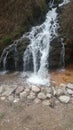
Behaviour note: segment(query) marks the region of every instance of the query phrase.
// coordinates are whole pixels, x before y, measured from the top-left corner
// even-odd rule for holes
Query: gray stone
[[[28,92],[24,91],[21,93],[20,94],[20,99],[22,100],[28,96]]]
[[[4,91],[5,90],[3,86],[0,86],[0,93],[1,95]]]
[[[59,96],[64,94],[64,90],[60,88],[56,90],[56,95]]]
[[[31,95],[27,96],[27,99],[30,100],[34,100],[35,98],[35,96],[34,95]]]
[[[27,96],[27,99],[32,100],[34,100],[36,97],[34,92],[31,92],[30,95]]]
[[[2,96],[8,96],[12,94],[12,92],[18,87],[15,85],[11,86],[5,85],[3,86],[5,90],[2,94]]]
[[[42,100],[46,99],[47,98],[45,94],[42,92],[41,91],[38,95],[38,98]]]
[[[4,96],[0,98],[2,101],[6,99]]]
[[[59,85],[59,87],[64,88],[66,87],[66,85],[62,83]]]
[[[51,98],[53,96],[49,93],[47,93],[46,96],[47,98]]]
[[[38,104],[42,101],[40,99],[36,98],[34,101],[35,104]]]
[[[26,89],[25,87],[25,92],[29,93],[30,92],[30,88],[28,86]]]
[[[37,93],[40,92],[40,88],[36,86],[32,86],[32,88],[31,88],[33,92]]]
[[[49,100],[45,100],[41,103],[44,105],[47,106],[51,105],[50,104]]]
[[[18,103],[20,99],[19,98],[15,98],[13,102],[16,103]]]
[[[73,90],[69,89],[67,89],[67,93],[71,95],[73,94]]]
[[[8,100],[12,102],[14,99],[13,95],[10,95],[8,98]]]
[[[16,94],[19,94],[24,91],[24,87],[23,86],[19,86],[16,90]]]
[[[66,86],[68,86],[66,87],[73,90],[73,84],[72,83],[68,83]]]
[[[70,97],[65,95],[63,95],[59,97],[59,100],[63,103],[68,103],[70,101]]]

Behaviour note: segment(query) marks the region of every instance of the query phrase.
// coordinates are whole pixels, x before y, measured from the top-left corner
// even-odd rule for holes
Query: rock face
[[[3,66],[4,66],[3,63],[4,65],[3,61],[4,59],[3,58],[7,55],[5,67],[7,70],[14,70],[18,71],[23,70],[23,55],[25,50],[27,46],[30,42],[31,41],[27,38],[24,38],[17,40],[14,42],[13,43],[10,48],[10,45],[4,49],[3,56],[5,56],[1,58],[1,66],[0,67],[4,69]],[[8,56],[7,54],[8,52]]]
[[[6,0],[1,0],[0,3],[1,3],[0,6],[0,56],[2,51],[7,45],[11,44],[11,40],[12,41],[20,37],[24,32],[28,31],[31,27],[31,26],[36,25],[38,24],[36,23],[40,23],[43,22],[43,21],[45,17],[44,17],[47,10],[48,5],[46,0],[28,0],[30,1],[24,0],[20,0],[22,1],[18,0],[14,1],[15,0],[10,0],[4,1]]]
[[[72,14],[73,10],[73,1],[69,1],[71,2],[68,4],[62,9],[61,10],[60,20],[61,32],[62,37],[64,37],[65,41],[64,40],[65,46],[65,60],[66,64],[70,64],[68,63],[73,62],[73,12]]]
[[[57,68],[61,65],[59,64],[60,62],[60,56],[62,47],[60,38],[55,38],[55,39],[51,41],[50,45],[50,49],[49,60],[48,58],[49,62],[49,66],[50,70],[52,68]]]

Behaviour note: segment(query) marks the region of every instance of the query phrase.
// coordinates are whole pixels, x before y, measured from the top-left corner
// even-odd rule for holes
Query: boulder
[[[65,95],[63,95],[59,97],[60,102],[65,103],[69,103],[70,99],[70,97]]]

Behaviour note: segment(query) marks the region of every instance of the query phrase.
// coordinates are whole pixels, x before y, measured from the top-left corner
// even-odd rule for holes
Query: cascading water
[[[33,27],[31,31],[27,37],[30,39],[31,43],[27,48],[25,52],[24,53],[24,68],[25,72],[27,70],[28,72],[27,67],[29,66],[30,69],[31,56],[32,58],[32,62],[33,72],[32,76],[28,79],[29,82],[41,84],[49,83],[48,72],[48,59],[49,55],[50,41],[56,37],[57,35],[57,17],[56,8],[54,8],[47,13],[45,22],[41,25],[39,26]],[[25,35],[24,36],[25,38]]]
[[[49,63],[48,58],[49,60],[49,54],[50,44],[53,39],[59,35],[57,34],[59,25],[58,22],[57,17],[56,6],[54,9],[53,5],[54,7],[54,0],[52,0],[50,3],[51,10],[47,13],[45,22],[42,25],[31,28],[33,29],[28,33],[24,34],[20,39],[15,41],[17,43],[14,43],[6,48],[4,50],[0,59],[0,62],[3,62],[3,68],[6,69],[7,60],[8,56],[11,51],[14,51],[15,68],[17,68],[17,56],[18,54],[17,49],[17,45],[19,41],[22,42],[22,40],[26,38],[30,39],[30,44],[29,44],[24,52],[23,58],[24,64],[24,72],[26,72],[26,74],[29,74],[29,72],[33,72],[29,75],[29,79],[28,77],[27,82],[30,82],[31,83],[44,85],[45,84],[49,85],[49,78],[48,69]],[[61,42],[62,46],[61,57],[60,56],[61,60],[59,61],[62,61],[63,65],[65,64],[64,61],[65,52],[64,54],[65,49],[64,51],[64,46],[63,42]],[[69,0],[64,0],[62,4],[59,4],[59,7],[69,2]],[[63,56],[62,54],[63,52]]]

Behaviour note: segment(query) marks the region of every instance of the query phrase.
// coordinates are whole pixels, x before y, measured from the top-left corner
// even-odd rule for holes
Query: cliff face
[[[2,52],[3,48],[9,44],[12,40],[16,39],[22,35],[22,33],[26,31],[31,28],[32,25],[36,25],[38,22],[38,25],[41,21],[43,22],[44,17],[47,10],[47,1],[45,0],[27,0],[29,1],[25,0],[0,0],[0,53]]]
[[[73,62],[73,0],[71,0],[71,2],[67,5],[61,9],[60,21],[61,29],[61,35],[64,37],[65,41],[64,39],[65,47],[65,60],[66,64],[71,63],[69,62]]]

